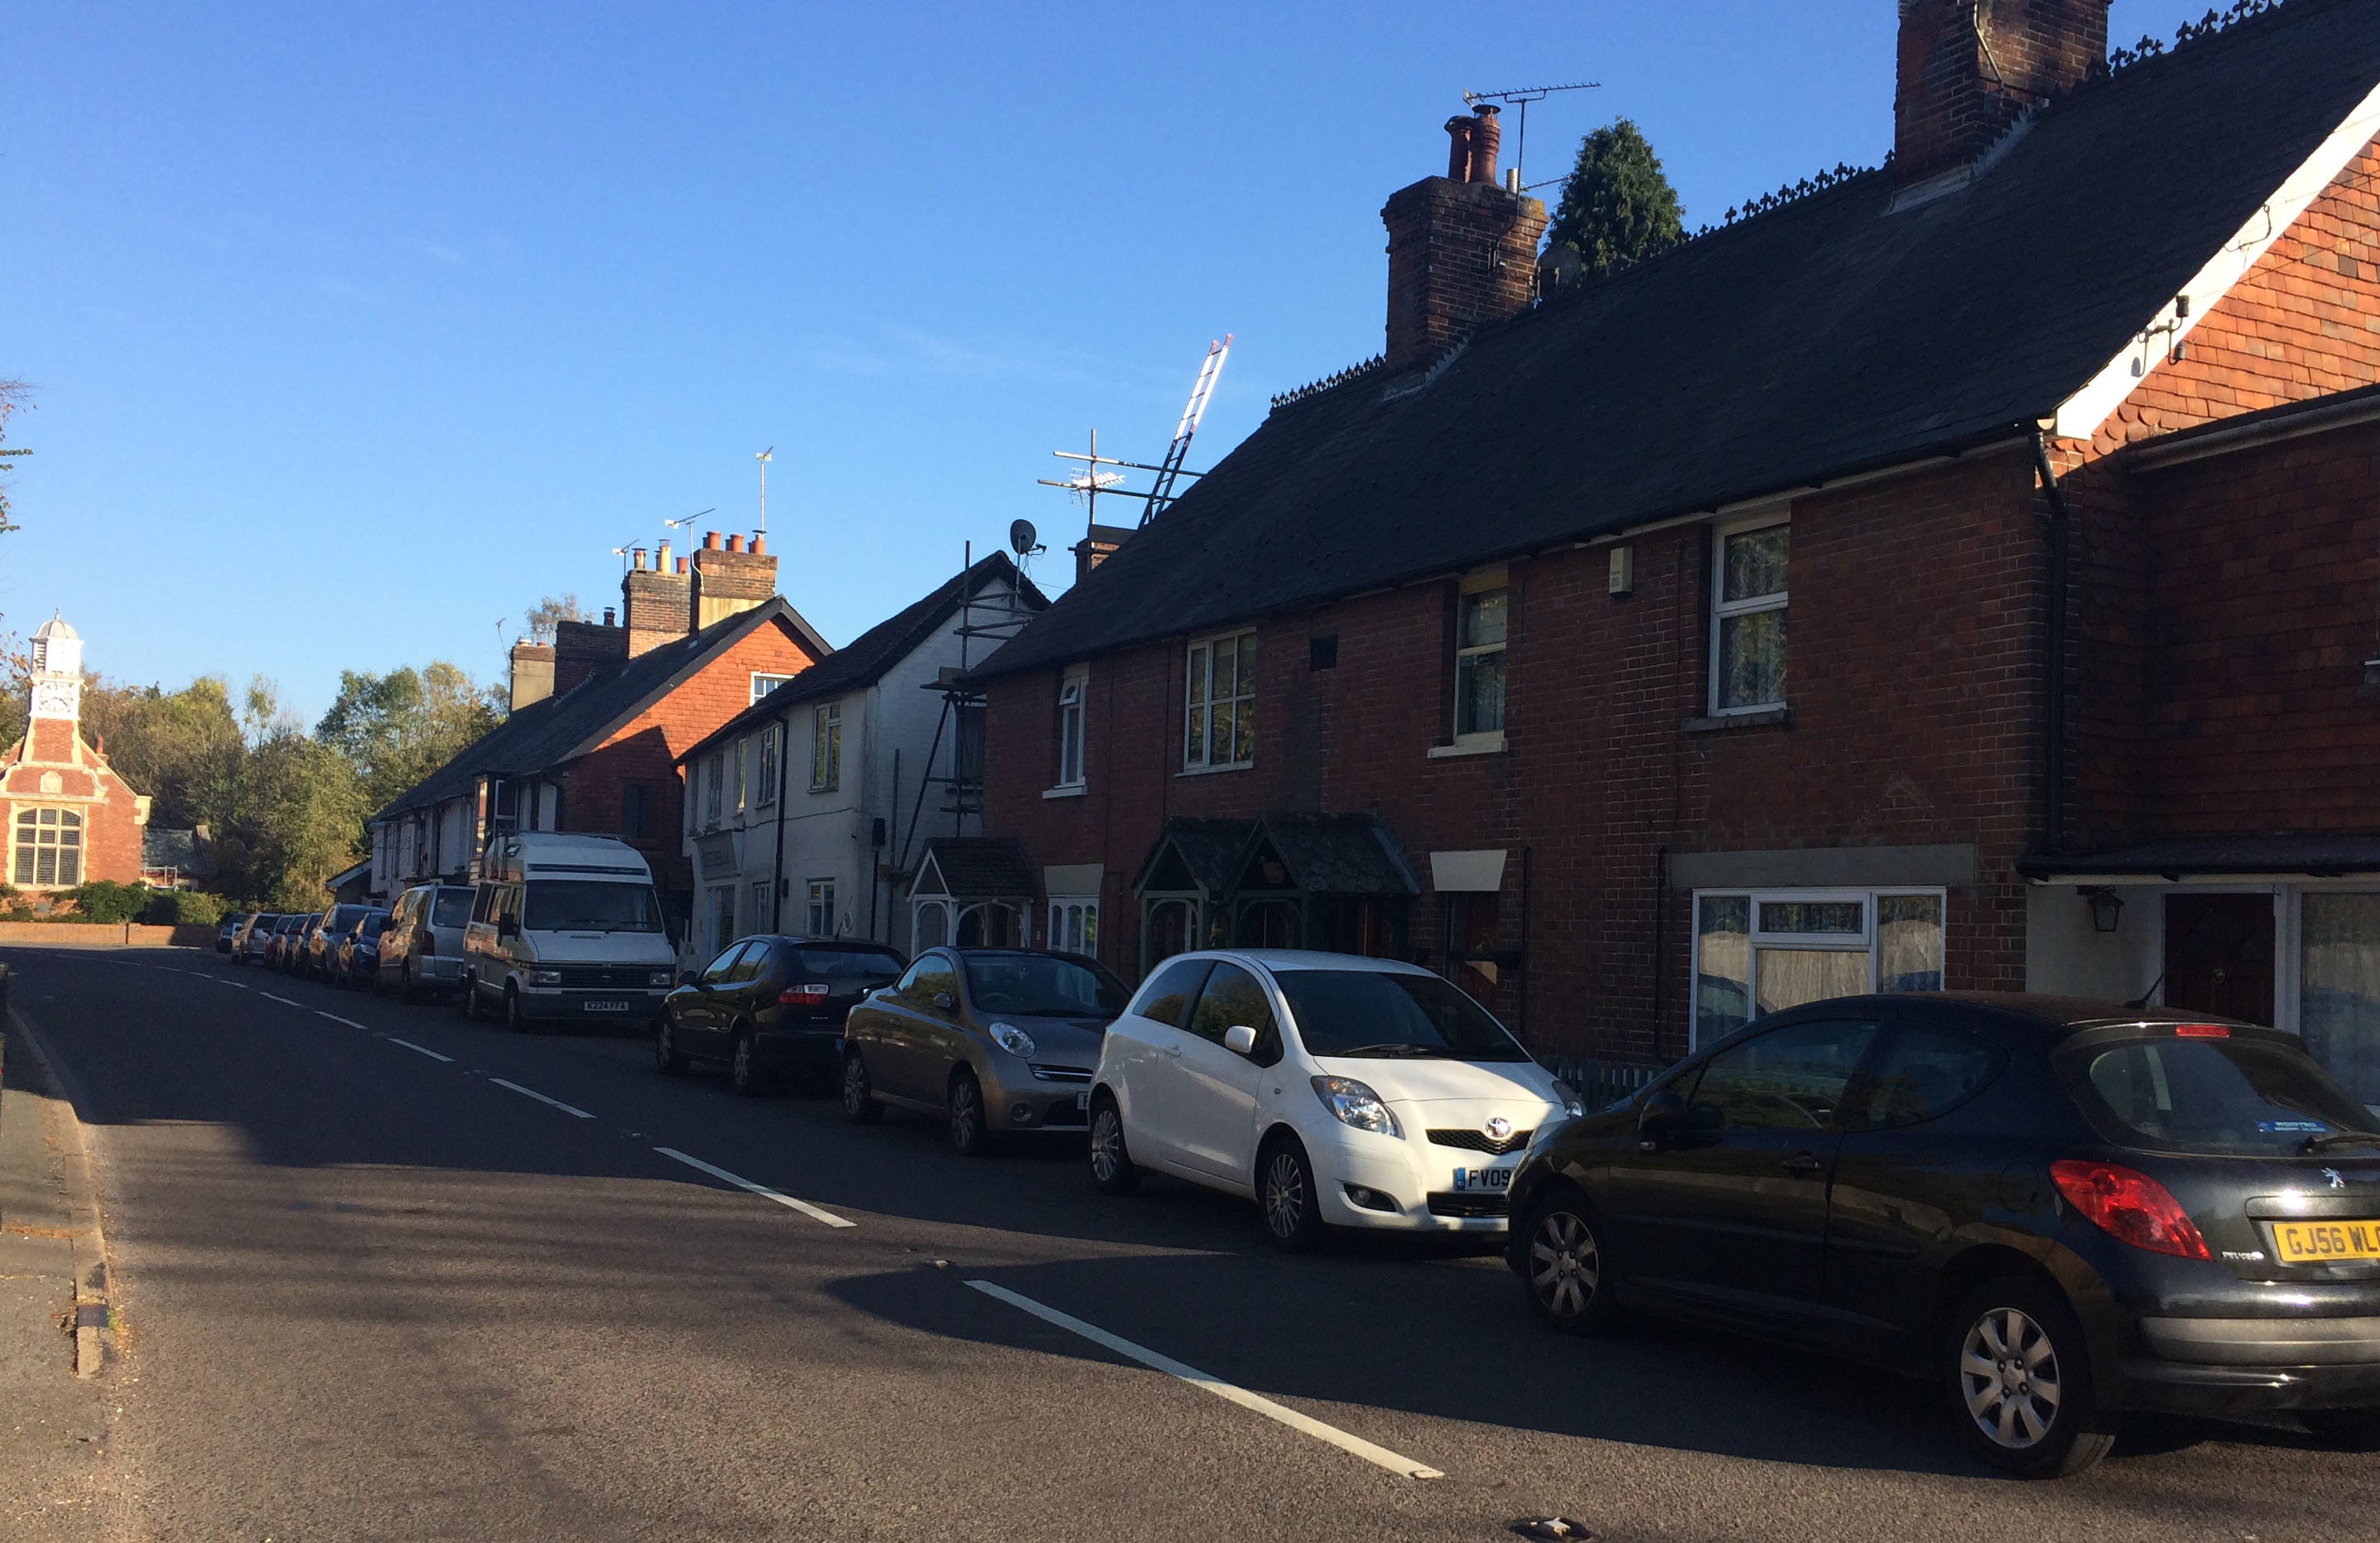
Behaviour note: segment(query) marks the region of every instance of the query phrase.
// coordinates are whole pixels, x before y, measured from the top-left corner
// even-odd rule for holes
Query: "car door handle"
[[[1177,1045],[1168,1045],[1162,1052],[1166,1057],[1178,1059],[1183,1053],[1182,1049]]]
[[[1807,1152],[1800,1152],[1782,1160],[1779,1165],[1785,1172],[1797,1175],[1815,1174],[1823,1169],[1824,1163],[1816,1155]]]

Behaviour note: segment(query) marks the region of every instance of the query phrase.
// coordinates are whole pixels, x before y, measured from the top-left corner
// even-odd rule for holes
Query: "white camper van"
[[[646,860],[617,837],[556,832],[530,832],[499,837],[490,847],[465,935],[461,1004],[469,1017],[500,1012],[507,1027],[518,1030],[544,1023],[653,1022],[675,979],[676,958]]]

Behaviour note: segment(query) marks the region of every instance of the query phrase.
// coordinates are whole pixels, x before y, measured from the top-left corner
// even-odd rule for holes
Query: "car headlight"
[[[673,976],[669,970],[655,970],[649,973],[649,985],[655,987],[667,987],[673,984]]]
[[[562,982],[561,973],[557,970],[542,969],[531,971],[529,977],[530,982],[533,986],[558,987]]]
[[[1560,1104],[1571,1117],[1580,1117],[1585,1112],[1582,1095],[1567,1082],[1558,1077],[1551,1083],[1551,1097],[1557,1103]]]
[[[994,1022],[989,1026],[988,1032],[1002,1048],[1021,1058],[1029,1058],[1036,1052],[1036,1043],[1029,1035],[1016,1026],[1003,1022]]]
[[[1394,1113],[1372,1088],[1359,1080],[1316,1075],[1310,1081],[1318,1096],[1337,1120],[1352,1127],[1402,1139],[1402,1130]]]

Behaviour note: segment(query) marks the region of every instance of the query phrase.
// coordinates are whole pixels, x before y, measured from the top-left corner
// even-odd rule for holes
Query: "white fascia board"
[[[2178,316],[2172,300],[2161,307],[2129,345],[2090,382],[2058,407],[2055,433],[2064,439],[2089,440],[2147,376],[2152,363],[2136,378],[2131,371],[2150,333],[2170,327],[2167,347],[2186,338],[2303,213],[2380,132],[2380,85],[2375,87],[2185,286],[2181,293],[2189,301],[2189,316]]]

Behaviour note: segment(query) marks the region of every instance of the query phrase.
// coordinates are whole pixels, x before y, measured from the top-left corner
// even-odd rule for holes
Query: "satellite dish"
[[[1011,523],[1010,537],[1012,548],[1019,556],[1028,554],[1036,549],[1038,532],[1030,521],[1020,518]]]

